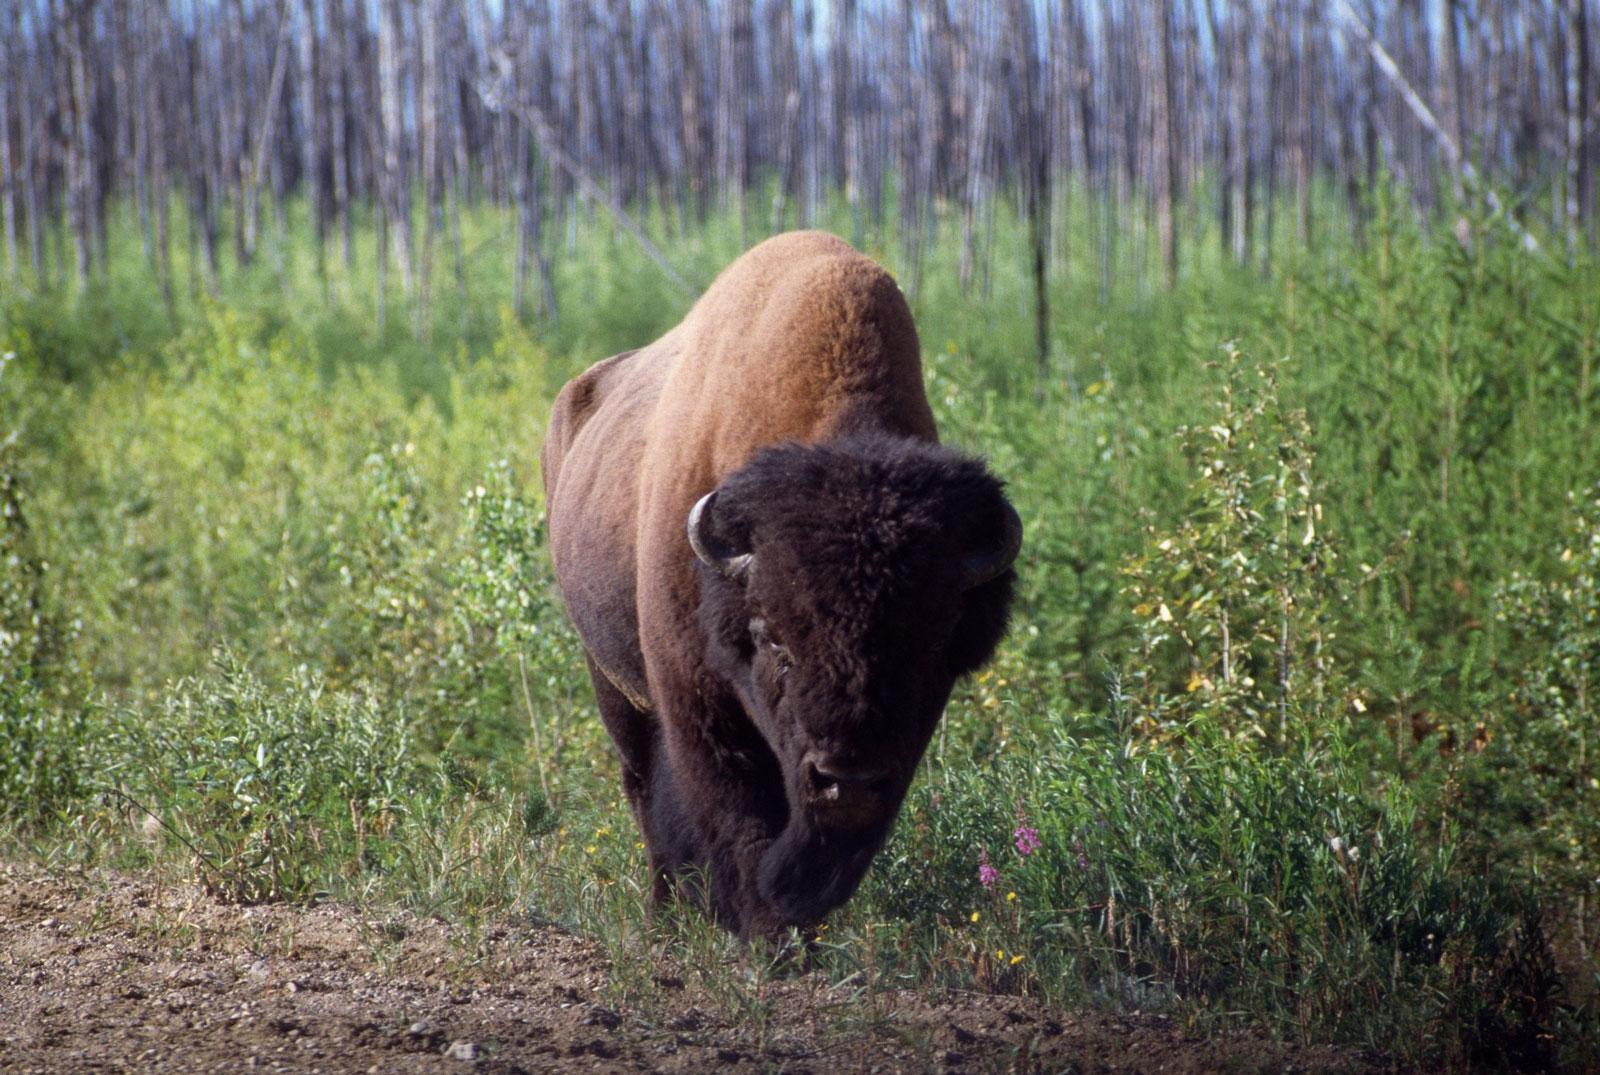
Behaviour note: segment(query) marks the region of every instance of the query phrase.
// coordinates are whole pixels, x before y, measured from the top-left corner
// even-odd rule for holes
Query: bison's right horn
[[[749,552],[741,553],[713,533],[709,521],[718,492],[712,491],[697,501],[689,513],[687,525],[688,539],[697,557],[704,563],[730,578],[743,576],[748,570],[753,554]]]
[[[967,588],[973,588],[994,579],[1011,567],[1020,550],[1022,539],[1022,523],[1018,514],[1008,502],[1002,501],[1004,530],[1002,541],[995,547],[967,557],[963,563],[964,582]]]

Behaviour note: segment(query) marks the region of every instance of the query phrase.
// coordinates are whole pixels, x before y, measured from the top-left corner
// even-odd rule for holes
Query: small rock
[[[477,1047],[475,1043],[467,1041],[457,1041],[450,1044],[444,1051],[444,1056],[449,1059],[471,1062],[475,1062],[477,1058]]]
[[[409,1036],[420,1037],[430,1034],[431,1029],[430,1025],[424,1020],[418,1020],[410,1025],[407,1032]]]
[[[622,1018],[619,1014],[596,1004],[582,1020],[581,1024],[587,1026],[601,1026],[609,1030],[614,1030],[621,1024]]]

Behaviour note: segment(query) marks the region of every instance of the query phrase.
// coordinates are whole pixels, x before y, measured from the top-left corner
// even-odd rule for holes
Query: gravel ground
[[[709,1070],[838,1073],[919,1071],[1250,1072],[1381,1070],[1349,1051],[1292,1047],[1251,1035],[1200,1039],[1160,1016],[1051,1012],[1023,998],[962,994],[933,1000],[911,992],[878,992],[871,1001],[803,974],[772,984],[764,1028],[723,1014],[668,969],[659,970],[660,999],[647,1011],[615,1011],[605,1003],[608,963],[595,946],[553,927],[508,921],[469,936],[460,928],[402,913],[374,921],[362,910],[344,905],[242,907],[216,902],[190,887],[160,888],[148,880],[116,875],[65,878],[0,863],[0,1072],[703,1072]]]

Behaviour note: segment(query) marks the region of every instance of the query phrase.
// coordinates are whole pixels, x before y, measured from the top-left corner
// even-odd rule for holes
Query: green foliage
[[[465,493],[463,507],[471,540],[467,554],[458,566],[460,612],[484,630],[492,632],[500,652],[511,655],[538,650],[561,616],[553,591],[548,558],[543,553],[544,521],[532,501],[518,493],[508,461],[500,459],[489,466],[483,481]]]
[[[1494,836],[1517,848],[1523,867],[1536,876],[1550,877],[1588,902],[1589,931],[1600,919],[1595,893],[1600,889],[1600,697],[1600,521],[1600,486],[1583,498],[1574,497],[1554,577],[1543,581],[1517,571],[1498,589],[1496,617],[1531,656],[1518,669],[1497,718],[1486,727],[1482,777],[1490,778],[1474,790],[1494,797]]]
[[[1285,1035],[1368,1044],[1406,1042],[1417,1058],[1485,1047],[1537,1049],[1523,1003],[1535,1000],[1548,1019],[1559,987],[1549,970],[1514,980],[1480,974],[1483,966],[1526,966],[1542,957],[1516,893],[1457,868],[1455,835],[1437,841],[1417,826],[1418,806],[1403,788],[1372,799],[1359,760],[1335,742],[1324,749],[1270,755],[1221,729],[1197,725],[1182,752],[1149,743],[1131,714],[1109,726],[1055,719],[1052,737],[1000,762],[922,787],[864,894],[872,914],[907,923],[901,944],[949,984],[1021,987],[1063,1000],[1129,1005],[1209,1021],[1230,1010],[1273,1022]],[[1411,998],[1398,1007],[1383,998]]]
[[[1174,531],[1149,533],[1146,549],[1129,559],[1124,569],[1141,641],[1140,660],[1128,671],[1151,735],[1180,735],[1196,721],[1214,722],[1232,735],[1287,747],[1292,737],[1330,727],[1339,718],[1339,667],[1331,650],[1346,580],[1324,521],[1309,420],[1303,411],[1287,409],[1280,400],[1277,368],[1269,366],[1247,371],[1237,348],[1229,346],[1224,363],[1225,380],[1212,422],[1178,430],[1192,474],[1188,501]]]
[[[0,427],[0,819],[17,817],[39,821],[70,804],[81,794],[84,774],[77,751],[88,730],[88,704],[74,653],[76,627],[63,623],[53,607],[48,579],[51,566],[36,546],[28,521],[27,471],[21,438],[30,417],[27,394],[19,389],[17,373],[7,370],[16,357],[11,351],[0,353],[0,406],[8,416],[23,415],[12,428]]]
[[[196,872],[208,890],[230,900],[305,899],[325,889],[334,873],[361,865],[369,841],[390,835],[421,777],[405,715],[360,694],[329,694],[309,670],[296,670],[281,689],[267,686],[230,652],[221,650],[208,674],[177,682],[155,715],[133,710],[118,713],[93,751],[106,792],[133,809],[144,838],[157,845],[170,838],[193,854]]]

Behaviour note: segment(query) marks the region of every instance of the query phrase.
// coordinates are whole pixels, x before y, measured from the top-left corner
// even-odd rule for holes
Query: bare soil
[[[665,1000],[646,1011],[616,1011],[605,1003],[608,966],[595,946],[558,928],[510,921],[466,936],[462,928],[401,913],[373,920],[368,912],[345,905],[243,907],[216,902],[190,887],[160,888],[151,881],[112,875],[65,878],[0,863],[0,1072],[646,1072],[765,1071],[837,1073],[862,1071],[1316,1072],[1377,1070],[1371,1059],[1335,1049],[1295,1047],[1248,1035],[1201,1039],[1158,1015],[1052,1012],[1024,998],[966,994],[938,997],[878,991],[869,1005],[853,991],[798,974],[773,986],[764,1027],[731,1016],[664,968],[658,977]]]

